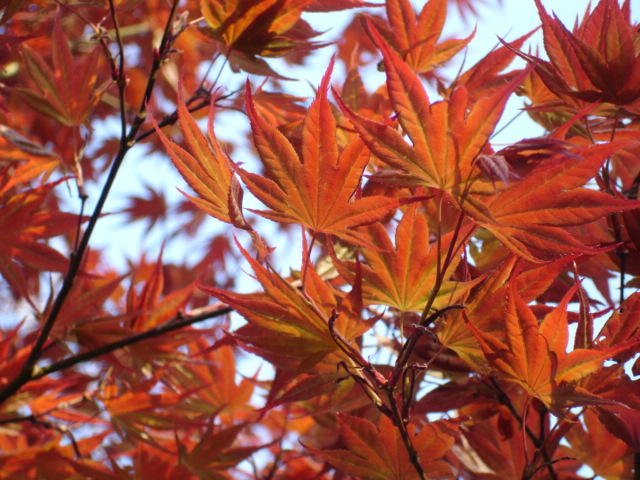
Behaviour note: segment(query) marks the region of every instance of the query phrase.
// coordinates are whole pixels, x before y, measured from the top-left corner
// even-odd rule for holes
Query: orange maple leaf
[[[241,68],[247,72],[284,78],[277,74],[261,57],[281,57],[300,50],[308,50],[322,47],[327,44],[316,42],[311,42],[310,39],[318,35],[301,16],[307,7],[315,2],[315,0],[266,0],[258,1],[236,0],[201,0],[200,5],[202,14],[209,28],[203,30],[204,33],[223,45],[233,70]]]
[[[11,175],[4,175],[0,182],[0,195],[21,184],[25,184],[41,176],[42,182],[46,181],[60,164],[60,158],[46,147],[15,130],[5,125],[0,125],[0,157],[6,163],[12,163]]]
[[[640,337],[640,292],[635,292],[628,297],[622,304],[618,310],[606,321],[596,338],[601,339],[597,344],[601,347],[605,347],[612,346]],[[616,356],[614,360],[620,363],[626,362],[632,359],[637,353],[637,351],[628,351]],[[634,368],[637,369],[640,364],[640,359],[636,359]]]
[[[577,381],[597,371],[606,359],[610,358],[640,343],[640,339],[606,348],[598,349],[575,349],[567,354],[568,334],[567,305],[579,287],[575,284],[564,297],[557,307],[552,311],[539,323],[531,309],[518,293],[517,282],[512,278],[504,318],[506,337],[505,343],[492,335],[478,329],[469,321],[468,326],[476,338],[490,366],[506,380],[520,385],[532,396],[539,399],[551,408],[587,404],[609,403],[607,401],[575,385]]]
[[[147,427],[154,428],[170,428],[170,426],[185,422],[184,412],[180,411],[181,404],[192,392],[185,391],[178,393],[166,392],[150,393],[151,389],[157,384],[158,378],[152,377],[136,384],[130,389],[121,388],[110,382],[100,393],[99,397],[110,417],[115,429],[141,441],[156,444],[154,438],[145,431]]]
[[[499,73],[511,64],[516,55],[514,50],[520,48],[523,44],[537,30],[533,30],[510,43],[490,52],[479,61],[472,67],[457,77],[449,89],[450,91],[456,87],[464,85],[469,93],[469,99],[472,103],[481,98],[489,96],[501,89],[515,77],[520,74],[520,70],[513,70],[503,74]]]
[[[185,104],[180,94],[178,100],[178,117],[189,151],[170,141],[162,131],[152,116],[151,121],[161,141],[174,164],[186,182],[199,195],[196,197],[180,192],[203,211],[217,219],[227,223],[232,223],[229,210],[229,194],[231,186],[233,173],[230,164],[230,160],[217,140],[213,127],[213,103],[210,109],[208,127],[206,138],[201,131]]]
[[[511,256],[489,275],[484,282],[475,292],[472,298],[465,305],[465,311],[450,312],[445,321],[438,321],[436,333],[439,340],[442,344],[456,352],[467,364],[476,369],[480,369],[487,363],[477,341],[465,322],[465,316],[473,325],[476,329],[502,340],[506,337],[504,323],[501,321],[509,295],[509,280],[517,267],[521,271],[514,279],[512,283],[516,282],[519,296],[526,302],[532,302],[547,290],[567,264],[576,257],[566,256],[553,262],[542,264],[530,264],[525,268],[515,255]]]
[[[389,26],[388,30],[381,22],[375,22],[382,35],[416,73],[425,73],[447,62],[468,44],[474,36],[475,31],[467,38],[460,40],[448,40],[441,43],[437,43],[442,33],[447,13],[447,6],[448,0],[428,0],[417,17],[409,0],[387,0],[385,3]]]
[[[257,113],[247,84],[247,109],[251,123],[254,141],[266,171],[266,177],[237,168],[238,173],[250,191],[270,209],[255,212],[276,222],[300,224],[310,229],[316,234],[322,233],[331,234],[355,245],[370,246],[353,228],[379,221],[392,209],[412,201],[378,196],[365,197],[350,201],[360,184],[363,171],[369,160],[369,152],[358,138],[351,141],[340,153],[336,139],[336,124],[327,95],[328,85],[333,64],[332,60],[319,88],[317,95],[304,118],[302,129],[302,151],[300,156],[289,141],[278,129],[261,118]]]
[[[138,221],[142,222],[146,224],[145,232],[149,233],[159,220],[163,220],[167,217],[168,205],[164,193],[145,183],[144,187],[148,196],[131,195],[128,199],[128,206],[121,212],[127,214],[127,223]]]
[[[25,64],[38,90],[25,87],[10,87],[9,91],[20,98],[35,110],[54,119],[67,126],[79,126],[84,124],[96,105],[111,82],[108,81],[101,85],[98,84],[98,64],[100,57],[100,47],[96,47],[84,58],[80,61],[75,60],[60,25],[60,15],[57,15],[54,23],[52,48],[52,69],[45,61],[40,54],[25,45],[22,51]]]
[[[338,450],[306,448],[316,455],[322,458],[344,473],[365,480],[383,480],[394,479],[411,480],[420,478],[410,461],[399,431],[386,416],[381,416],[375,424],[363,418],[342,415],[338,415],[341,438],[345,448]],[[454,478],[451,467],[441,459],[454,443],[458,426],[454,420],[439,420],[428,424],[418,433],[412,424],[408,426],[409,433],[423,469],[429,478]]]
[[[121,295],[121,283],[125,276],[116,277],[113,273],[103,277],[91,275],[78,279],[74,284],[69,294],[69,300],[63,305],[53,331],[57,338],[72,339],[85,348],[92,348],[113,341],[118,340],[130,333],[121,323],[134,318],[135,313],[127,313],[120,315],[115,315],[105,310],[102,306],[110,300],[116,302]],[[43,319],[49,316],[53,306],[50,302],[42,315]]]
[[[560,446],[561,452],[568,456],[572,457],[591,468],[594,475],[604,478],[632,478],[624,475],[631,473],[633,462],[633,451],[631,447],[610,433],[598,418],[597,414],[591,409],[587,409],[582,418],[582,422],[575,422],[565,437],[571,446]]]
[[[300,46],[306,38],[301,35],[303,30],[295,30],[296,25],[301,21],[300,16],[308,5],[312,4],[316,0],[265,0],[257,2],[238,0],[201,0],[201,10],[204,18],[211,29],[210,33],[212,37],[222,42],[229,47],[246,53],[250,55],[273,56],[281,56]],[[308,38],[314,36],[315,32],[307,28]]]
[[[68,259],[63,255],[43,241],[56,236],[72,231],[77,227],[79,219],[77,215],[57,211],[45,208],[47,196],[51,190],[64,180],[48,183],[12,196],[6,194],[2,200],[3,204],[0,210],[0,272],[12,289],[26,299],[31,296],[27,284],[27,275],[30,269],[37,271],[46,271],[65,272],[68,266]],[[88,217],[81,217],[82,222]]]
[[[611,213],[639,208],[640,202],[617,198],[603,192],[581,187],[596,175],[604,160],[621,146],[614,142],[603,145],[596,145],[583,150],[584,158],[559,157],[545,162],[520,181],[512,184],[508,189],[501,192],[488,201],[480,202],[480,196],[468,196],[463,208],[483,226],[489,230],[508,248],[519,255],[532,261],[538,261],[550,255],[584,253],[594,253],[600,250],[596,247],[587,246],[566,230],[566,227],[590,223]]]
[[[206,429],[199,440],[190,450],[177,440],[179,463],[199,478],[222,479],[228,477],[225,471],[233,467],[258,450],[265,447],[261,445],[243,446],[232,447],[240,433],[247,427],[243,424],[220,429],[211,427]]]
[[[343,102],[338,99],[342,109],[371,151],[395,171],[383,177],[385,182],[391,182],[404,186],[423,186],[447,192],[459,200],[463,184],[472,183],[472,190],[480,188],[479,170],[474,168],[474,160],[481,152],[500,117],[509,94],[518,86],[525,74],[521,73],[498,91],[471,104],[465,86],[455,88],[449,99],[431,103],[421,80],[376,31],[374,26],[370,24],[371,33],[383,54],[389,97],[397,116],[398,122],[411,141],[410,145],[392,123],[380,123],[356,114]]]
[[[241,294],[211,287],[199,287],[206,293],[219,299],[233,308],[247,320],[248,324],[234,331],[232,335],[243,343],[245,349],[261,356],[279,368],[303,374],[313,369],[317,371],[335,371],[335,365],[344,359],[345,355],[338,347],[330,331],[328,322],[334,310],[346,313],[337,318],[335,328],[348,342],[361,335],[370,328],[371,323],[353,317],[360,314],[351,307],[353,302],[349,295],[340,298],[320,277],[310,263],[307,269],[305,288],[308,297],[290,282],[271,270],[264,267],[237,244],[254,271],[256,280],[262,285],[264,292],[247,294]]]
[[[474,458],[463,464],[469,478],[491,480],[549,478],[549,476],[534,474],[539,467],[544,468],[544,462],[553,463],[557,478],[565,480],[579,478],[574,475],[565,476],[559,468],[571,470],[572,465],[567,458],[558,454],[557,444],[547,425],[540,418],[535,408],[524,409],[524,403],[530,399],[515,385],[499,385],[516,410],[523,413],[517,420],[505,406],[497,404],[494,397],[486,392],[476,390],[476,401],[460,409],[461,414],[469,414],[483,418],[478,422],[469,422],[460,432],[464,439],[459,445],[464,453],[457,458]],[[538,447],[522,432],[525,428],[531,432],[535,432],[546,440],[543,447]],[[561,437],[567,423],[558,422],[554,433]],[[545,450],[545,455],[536,454],[541,448]]]
[[[132,330],[137,332],[146,330],[162,324],[173,319],[181,309],[185,307],[195,288],[193,283],[182,289],[173,291],[164,297],[164,277],[162,251],[153,269],[139,294],[132,283],[127,295],[127,312],[137,314],[131,322]]]
[[[444,263],[455,234],[450,232],[441,239],[439,253],[435,244],[430,245],[424,240],[430,238],[426,218],[414,204],[408,208],[397,227],[394,246],[385,228],[378,223],[367,227],[368,235],[377,250],[365,249],[361,252],[367,263],[360,265],[363,285],[363,298],[369,303],[387,305],[398,309],[403,312],[414,311],[422,312],[436,283],[438,258]],[[433,308],[437,310],[458,301],[460,297],[483,278],[479,278],[471,282],[460,282],[449,279],[459,263],[461,256],[456,254],[453,261],[449,264]],[[341,275],[351,282],[357,273],[356,263],[351,262],[341,262],[336,259],[335,263]],[[462,229],[458,234],[460,238],[467,238],[473,229],[471,225]]]
[[[236,370],[237,355],[233,347],[229,345],[217,344],[211,347],[201,335],[187,345],[190,353],[190,361],[182,362],[175,362],[167,366],[166,383],[173,387],[174,391],[186,390],[193,393],[181,403],[186,415],[195,413],[204,417],[215,415],[218,421],[226,425],[246,413],[253,412],[253,408],[250,402],[254,387],[254,379],[240,377]]]

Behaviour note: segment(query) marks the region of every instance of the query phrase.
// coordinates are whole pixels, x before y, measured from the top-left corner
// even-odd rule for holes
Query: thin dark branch
[[[186,103],[189,112],[193,113],[210,105],[211,101],[211,93],[202,89],[198,89],[190,99]],[[177,110],[166,116],[158,122],[158,126],[162,128],[166,126],[173,125],[178,121]],[[156,132],[155,128],[150,128],[137,136],[134,141],[134,145],[150,136]],[[218,101],[227,99],[238,91],[235,91],[228,94],[216,97],[214,103],[216,106]],[[198,99],[202,100],[193,106],[189,107],[192,103]]]
[[[138,113],[129,132],[127,140],[129,147],[133,146],[138,130],[145,121],[147,114],[147,105],[151,98],[158,74],[162,65],[165,61],[171,49],[171,45],[175,39],[172,33],[172,26],[179,2],[179,0],[173,0],[171,11],[168,18],[160,45],[157,51],[154,51],[154,57],[149,78],[147,84]]]
[[[575,458],[566,456],[565,457],[561,457],[547,462],[546,463],[541,465],[531,472],[525,477],[523,477],[527,480],[531,479],[537,472],[545,468],[551,467],[552,465],[561,461],[571,460],[575,460]]]
[[[101,27],[97,26],[92,23],[79,11],[72,6],[59,0],[54,0],[60,7],[68,10],[79,18],[94,31],[95,37],[94,37],[100,44],[104,54],[111,68],[113,81],[117,81],[118,77],[117,71],[118,71],[115,60],[107,42],[106,30]]]
[[[126,85],[126,79],[124,71],[124,46],[122,42],[119,25],[117,18],[114,1],[113,0],[109,0],[109,7],[116,37],[116,43],[118,47],[118,65],[113,73],[118,87],[120,110],[121,132],[121,143],[124,143],[126,136],[127,127],[126,114],[126,104],[124,92]]]
[[[139,112],[131,126],[127,136],[123,136],[119,150],[115,157],[99,199],[76,251],[72,253],[69,268],[64,278],[62,286],[57,296],[28,357],[25,361],[18,375],[0,391],[0,404],[9,398],[25,384],[33,379],[34,368],[41,355],[43,348],[68,296],[72,289],[76,277],[80,270],[83,257],[87,250],[90,238],[100,216],[119,169],[126,155],[134,143],[135,138],[146,117],[146,106],[151,96],[159,70],[170,49],[172,39],[171,34],[171,28],[179,0],[174,0],[159,50],[155,53],[150,75]],[[124,102],[124,85],[121,89],[121,102]],[[119,65],[124,66],[122,57]],[[115,21],[115,8],[112,12]],[[121,70],[119,75],[124,75]]]
[[[440,312],[436,312],[429,317],[429,313],[436,299],[445,278],[445,274],[456,251],[466,244],[472,233],[470,231],[465,238],[458,242],[459,233],[462,227],[462,222],[464,218],[464,212],[461,212],[458,218],[451,243],[447,252],[447,255],[441,269],[437,270],[435,283],[425,306],[422,312],[418,325],[427,327],[436,319],[440,317]],[[420,336],[415,330],[413,334],[409,336],[396,360],[395,368],[401,370],[405,368],[412,352]],[[399,371],[394,378],[400,378]],[[438,259],[440,256],[440,252],[438,252]],[[453,308],[460,308],[458,305]],[[440,234],[437,238],[440,239]]]
[[[192,316],[179,316],[163,324],[157,326],[151,329],[102,346],[92,350],[74,355],[65,359],[44,367],[34,369],[31,380],[35,380],[55,372],[66,369],[81,363],[98,358],[98,357],[130,345],[136,344],[144,340],[158,337],[162,335],[209,319],[218,317],[232,312],[231,307],[222,307],[213,311],[208,311]]]
[[[97,358],[101,356],[119,349],[184,328],[190,325],[227,314],[233,310],[229,307],[221,307],[214,310],[209,310],[193,315],[179,315],[167,322],[151,329],[102,346],[92,350],[80,353],[42,368],[35,367],[29,377],[24,384],[51,374]],[[75,400],[55,407],[49,410],[36,414],[0,419],[0,425],[24,421],[41,422],[40,417],[83,400],[85,396]]]
[[[78,251],[77,250],[79,246],[79,242],[81,237],[82,221],[86,204],[88,197],[87,193],[80,196],[81,205],[76,229],[76,233],[74,243],[74,251]]]
[[[176,111],[166,116],[162,120],[158,122],[158,127],[162,128],[166,126],[173,125],[178,121],[177,109]],[[189,107],[188,110],[191,113],[195,112],[205,107],[207,107],[210,103],[209,99],[204,99],[193,107]],[[156,132],[155,128],[152,128],[145,131],[136,137],[134,143],[138,143]],[[187,101],[187,106],[189,103]]]

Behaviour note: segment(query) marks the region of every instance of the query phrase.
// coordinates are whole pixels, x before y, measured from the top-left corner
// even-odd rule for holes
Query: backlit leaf
[[[170,141],[158,126],[154,118],[150,117],[157,133],[175,166],[188,184],[199,196],[184,195],[202,210],[208,214],[224,222],[232,223],[229,214],[228,199],[232,173],[228,157],[217,140],[213,127],[213,104],[210,111],[208,131],[208,138],[204,136],[183,101],[182,96],[178,96],[178,116],[189,151]]]
[[[94,48],[81,62],[75,58],[70,49],[60,24],[60,17],[57,16],[54,26],[52,47],[52,66],[48,65],[39,53],[26,46],[22,47],[25,63],[37,89],[31,89],[27,87],[13,87],[9,90],[34,109],[43,114],[57,120],[65,125],[78,126],[84,124],[100,99],[109,83],[99,85],[98,69],[100,54],[99,47]]]
[[[468,323],[491,367],[505,379],[520,385],[531,395],[541,400],[549,407],[598,403],[598,397],[575,387],[575,382],[597,371],[605,360],[634,346],[639,340],[601,349],[576,349],[566,354],[568,341],[567,303],[577,290],[575,285],[565,296],[560,304],[539,323],[531,310],[517,292],[516,283],[512,280],[504,319],[507,339],[503,342],[492,335],[477,329],[472,323]]]
[[[442,33],[447,13],[447,6],[448,0],[430,0],[425,3],[420,13],[416,15],[409,0],[387,0],[386,5],[387,16],[389,20],[389,29],[382,34],[413,70],[418,73],[424,73],[446,63],[470,42],[475,32],[465,39],[461,40],[447,40],[441,43],[437,43]]]
[[[419,479],[418,475],[410,461],[398,430],[387,417],[381,416],[375,424],[363,418],[339,415],[340,433],[345,448],[340,450],[319,449],[306,448],[319,456],[344,473],[365,480],[408,480]],[[450,468],[441,458],[453,444],[458,426],[453,421],[440,420],[426,424],[417,435],[412,425],[407,429],[420,459],[422,467],[429,478],[455,478]]]
[[[430,238],[426,219],[416,206],[409,206],[396,229],[395,247],[384,227],[378,224],[368,227],[369,236],[377,250],[362,250],[366,264],[360,265],[363,284],[363,297],[369,303],[387,305],[398,309],[403,312],[413,311],[422,312],[435,285],[437,274],[437,255],[444,262],[454,237],[453,233],[443,236],[439,253],[436,243],[429,245],[426,239]],[[462,258],[457,254],[444,275],[445,280],[439,290],[438,297],[433,306],[435,310],[454,303],[480,280],[473,282],[457,282],[449,279]],[[354,262],[338,262],[340,273],[347,279],[354,279],[356,269]],[[464,238],[469,234],[472,227],[463,228],[460,236]]]
[[[240,294],[209,287],[200,287],[203,291],[225,302],[243,316],[249,323],[233,332],[233,336],[245,343],[245,348],[261,356],[280,368],[304,373],[313,369],[321,371],[335,370],[335,365],[343,358],[343,353],[336,344],[330,333],[328,322],[332,315],[333,310],[339,311],[343,302],[317,274],[310,265],[307,272],[307,294],[314,298],[313,303],[295,286],[276,273],[264,267],[241,249],[246,259],[250,264],[258,281],[264,289],[263,293]],[[344,314],[338,317],[335,328],[349,341],[360,335],[370,327],[368,323]]]
[[[586,409],[583,418],[583,422],[576,422],[566,436],[571,447],[560,447],[566,455],[573,457],[587,465],[592,469],[594,475],[609,479],[626,480],[632,480],[631,472],[633,460],[633,452],[629,446],[611,434],[600,421],[597,414],[591,409]]]
[[[311,229],[315,234],[322,233],[332,234],[350,243],[363,246],[368,244],[353,228],[357,226],[371,224],[383,218],[392,209],[408,201],[379,196],[367,197],[351,200],[361,181],[361,175],[369,160],[369,153],[359,139],[352,140],[340,153],[336,140],[336,124],[327,96],[332,62],[324,77],[315,99],[309,108],[303,123],[302,134],[303,147],[300,156],[282,133],[257,115],[251,94],[247,86],[247,108],[252,127],[254,142],[266,170],[266,177],[238,168],[238,172],[248,189],[271,210],[256,211],[261,215],[274,221],[284,223],[297,223]]]
[[[581,225],[592,222],[611,213],[639,208],[640,202],[616,198],[603,192],[581,187],[595,175],[607,156],[616,148],[614,144],[594,146],[586,150],[584,158],[557,158],[543,164],[533,171],[528,176],[492,198],[484,206],[490,213],[490,217],[475,208],[478,204],[474,198],[469,198],[465,209],[512,251],[530,260],[543,259],[550,255],[580,253],[595,253],[599,249],[584,244],[567,230],[567,226]]]
[[[453,195],[455,199],[460,199],[462,186],[477,180],[480,172],[474,168],[474,159],[480,154],[500,117],[508,96],[522,80],[522,73],[489,97],[484,97],[470,105],[467,89],[463,87],[456,88],[448,99],[431,103],[421,80],[401,58],[386,43],[373,29],[372,34],[383,54],[389,96],[401,127],[410,140],[410,145],[391,123],[380,123],[361,116],[341,102],[341,107],[366,144],[376,156],[399,173],[385,176],[384,181],[397,183],[403,186],[423,186],[438,189]]]

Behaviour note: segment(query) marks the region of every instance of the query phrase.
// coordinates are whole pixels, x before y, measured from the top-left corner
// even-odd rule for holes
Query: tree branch
[[[95,349],[77,354],[60,361],[51,364],[45,367],[35,368],[30,380],[35,380],[55,372],[69,368],[76,365],[99,357],[106,354],[130,345],[135,344],[148,339],[155,338],[162,335],[209,319],[218,317],[229,313],[233,311],[230,307],[222,307],[216,310],[208,311],[192,316],[184,316],[180,315],[165,323],[157,326],[151,329],[102,346]]]
[[[44,367],[33,367],[28,378],[21,379],[21,383],[18,389],[30,382],[59,371],[67,369],[81,363],[96,359],[101,356],[114,351],[149,339],[158,337],[162,335],[194,324],[206,320],[228,314],[234,310],[229,307],[224,306],[213,310],[206,310],[200,313],[186,316],[180,314],[167,322],[140,333],[109,343],[95,349],[77,354]],[[31,421],[36,420],[36,415],[29,415],[0,420],[0,424],[12,423],[27,420]],[[37,416],[43,415],[49,412],[45,412]]]
[[[147,112],[146,106],[152,94],[158,73],[163,62],[170,50],[171,43],[174,39],[171,33],[171,28],[179,0],[174,0],[172,7],[158,51],[156,52],[140,109],[126,137],[123,130],[120,147],[115,157],[99,199],[76,251],[72,253],[69,268],[64,278],[62,286],[34,344],[18,375],[0,391],[0,404],[7,400],[25,384],[33,379],[34,368],[41,355],[42,350],[67,298],[70,293],[88,247],[89,241],[97,222],[101,215],[105,203],[120,167],[126,155],[135,142],[135,138],[146,117]],[[123,121],[123,129],[126,129],[124,106],[124,83],[119,83],[121,106],[121,117]],[[119,65],[123,68],[122,44],[119,42],[121,56]],[[110,1],[113,19],[116,26],[115,9]],[[121,68],[119,73],[120,77],[125,78]]]

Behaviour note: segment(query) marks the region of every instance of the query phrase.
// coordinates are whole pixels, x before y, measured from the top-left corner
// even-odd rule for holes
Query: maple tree
[[[417,7],[408,0],[212,0],[128,1],[7,0],[0,8],[0,293],[5,312],[0,321],[0,478],[310,479],[640,479],[640,26],[632,21],[631,0],[600,0],[569,29],[538,0],[542,46],[527,44],[534,31],[500,43],[470,68],[463,60],[475,32],[446,39],[442,30],[456,10],[473,19],[480,0],[427,0]],[[138,225],[163,243],[156,254],[140,248],[123,263],[97,242],[96,228],[116,217],[121,224],[108,241],[122,241],[129,225]],[[522,98],[525,112],[545,133],[500,146],[491,142],[509,99]],[[301,96],[290,76],[319,50],[332,52],[309,97]],[[183,177],[178,196],[153,182],[164,167],[144,165],[147,179],[123,178],[123,166],[144,156],[170,167],[172,187]],[[322,36],[307,19],[334,11],[350,19],[344,30]],[[118,181],[131,188],[120,210],[109,207]],[[366,87],[361,72],[377,67],[381,84]],[[243,125],[224,131],[240,111]]]

